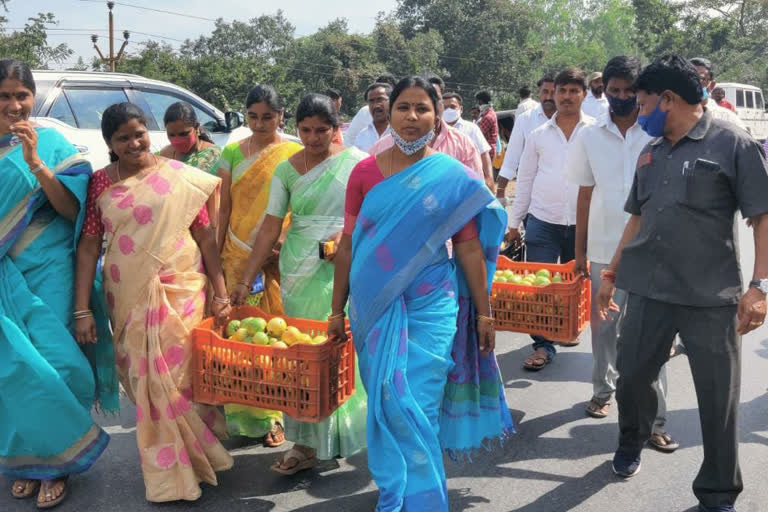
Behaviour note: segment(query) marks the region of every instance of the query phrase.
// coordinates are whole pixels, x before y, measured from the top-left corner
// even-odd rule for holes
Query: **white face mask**
[[[457,109],[449,108],[445,108],[442,117],[445,122],[449,124],[452,124],[456,122],[460,119],[460,113]]]

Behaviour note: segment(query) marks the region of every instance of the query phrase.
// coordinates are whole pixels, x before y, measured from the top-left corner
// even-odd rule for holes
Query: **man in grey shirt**
[[[612,300],[615,286],[629,293],[617,351],[620,444],[613,460],[613,470],[622,477],[631,477],[639,471],[641,449],[650,436],[657,409],[657,397],[652,385],[667,358],[675,336],[679,334],[686,347],[699,404],[705,459],[692,486],[702,512],[733,512],[733,505],[743,486],[738,460],[738,414],[741,360],[741,336],[764,323],[768,288],[768,169],[763,151],[749,135],[728,123],[715,119],[701,107],[702,89],[695,68],[680,56],[665,56],[644,69],[637,81],[638,122],[653,139],[640,154],[625,210],[631,215],[614,258],[604,273],[597,299],[601,317],[617,307]],[[755,269],[749,289],[743,294],[734,239],[734,217],[737,209],[752,222],[755,240]]]

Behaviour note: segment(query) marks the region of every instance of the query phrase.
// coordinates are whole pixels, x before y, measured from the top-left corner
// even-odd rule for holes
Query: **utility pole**
[[[130,34],[127,30],[123,32],[124,41],[117,55],[114,54],[114,29],[113,10],[115,3],[114,1],[107,1],[107,5],[109,12],[109,57],[105,58],[97,44],[98,38],[96,34],[91,35],[91,39],[93,43],[94,47],[100,58],[104,63],[108,64],[111,72],[115,72],[116,68],[116,65],[121,59],[129,39]]]

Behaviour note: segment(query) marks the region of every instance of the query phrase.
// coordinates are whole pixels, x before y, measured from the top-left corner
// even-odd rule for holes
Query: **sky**
[[[122,41],[122,32],[127,29],[132,32],[128,49],[138,50],[140,41],[151,39],[164,40],[144,34],[165,37],[164,41],[178,47],[179,41],[211,33],[215,24],[210,21],[134,8],[129,5],[160,9],[204,18],[245,21],[265,14],[274,14],[280,7],[288,19],[296,28],[296,35],[310,34],[333,19],[342,17],[347,19],[351,31],[367,33],[373,28],[378,11],[390,11],[396,7],[396,0],[361,1],[357,0],[327,0],[323,4],[317,0],[281,0],[277,2],[267,2],[263,0],[118,0],[114,9],[116,53]],[[28,18],[40,12],[53,12],[59,24],[54,27],[65,30],[48,30],[50,44],[67,43],[75,54],[59,67],[72,66],[81,55],[88,64],[96,54],[90,39],[90,33],[96,33],[100,36],[98,44],[104,55],[108,53],[108,11],[105,0],[9,0],[8,5],[8,28],[22,27]],[[215,3],[215,10],[209,7]]]

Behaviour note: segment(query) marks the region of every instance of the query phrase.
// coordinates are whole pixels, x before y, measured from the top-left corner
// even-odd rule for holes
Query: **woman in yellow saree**
[[[89,185],[85,222],[78,248],[75,311],[87,310],[91,287],[102,245],[105,239],[104,285],[114,333],[115,357],[120,382],[131,400],[136,404],[136,436],[148,500],[154,502],[198,499],[201,495],[200,482],[217,485],[216,472],[231,468],[233,460],[214,434],[225,436],[224,418],[215,407],[192,405],[190,330],[203,319],[208,271],[214,293],[211,309],[219,322],[225,321],[230,311],[215,236],[208,217],[208,207],[215,209],[217,178],[179,162],[152,155],[144,113],[132,103],[121,103],[109,107],[102,116],[102,133],[111,151],[113,163],[94,174]],[[91,315],[76,319],[77,341],[88,343],[96,339],[95,325]]]
[[[300,144],[282,139],[278,129],[284,110],[279,96],[271,86],[257,85],[249,93],[246,100],[247,118],[252,135],[238,142],[230,144],[224,148],[219,165],[218,175],[222,179],[221,204],[218,232],[222,263],[228,292],[233,293],[240,279],[265,216],[273,174],[277,165],[302,149]],[[227,405],[225,409],[230,434],[256,438],[264,437],[264,446],[275,447],[285,442],[281,412],[238,405]],[[248,288],[254,292],[246,302],[258,306],[266,312],[280,315],[284,314],[280,293],[280,276],[277,259],[278,243],[272,256],[262,269],[263,293],[249,283]],[[287,217],[283,228],[290,223]]]

